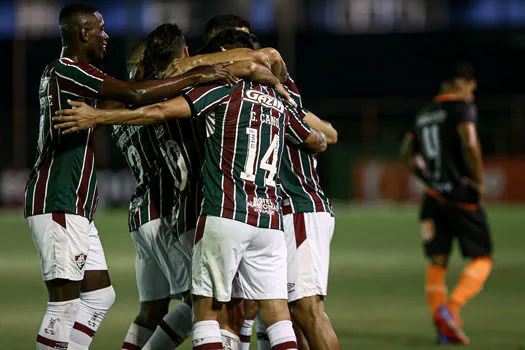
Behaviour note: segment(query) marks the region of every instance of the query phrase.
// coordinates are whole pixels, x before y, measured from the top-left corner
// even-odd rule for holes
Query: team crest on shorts
[[[74,259],[76,264],[80,271],[81,270],[84,268],[84,267],[86,263],[87,255],[83,253],[78,253],[80,254],[75,255]]]

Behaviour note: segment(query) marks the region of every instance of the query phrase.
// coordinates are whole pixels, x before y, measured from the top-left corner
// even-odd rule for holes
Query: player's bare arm
[[[164,76],[169,77],[179,75],[199,66],[216,64],[231,61],[247,61],[259,64],[268,68],[271,68],[270,58],[264,53],[246,48],[239,48],[215,53],[198,55],[191,57],[177,58],[169,65],[165,72]]]
[[[133,110],[124,108],[114,109],[95,109],[82,102],[67,100],[73,108],[57,111],[56,115],[53,119],[55,129],[60,129],[64,135],[88,128],[97,125],[144,125],[157,123],[172,118],[187,118],[191,117],[191,109],[187,102],[184,98],[179,96],[173,99],[158,103],[143,106]]]
[[[325,135],[327,144],[336,144],[338,140],[338,134],[332,124],[320,118],[310,111],[309,110],[307,114],[304,118],[304,121],[313,129],[321,132]]]
[[[480,193],[483,193],[483,161],[481,148],[475,124],[472,122],[463,122],[458,127],[458,131],[462,144],[463,153],[473,179],[466,179],[466,181]]]
[[[288,72],[286,64],[283,59],[279,51],[273,48],[263,48],[257,51],[264,53],[269,58],[271,66],[272,73],[278,77],[281,83],[283,83],[287,80],[288,76]]]
[[[102,84],[100,90],[100,96],[102,99],[115,100],[130,104],[137,105],[155,102],[167,97],[174,97],[180,94],[183,89],[192,85],[200,83],[208,83],[216,81],[223,81],[229,84],[237,83],[237,79],[226,67],[233,62],[226,62],[210,66],[203,66],[195,68],[181,75],[167,79],[138,82],[130,81],[126,82],[115,79],[106,79]]]
[[[404,163],[409,167],[413,174],[426,184],[429,185],[429,180],[428,173],[425,166],[425,162],[420,154],[416,150],[416,141],[415,136],[412,132],[408,132],[403,141],[400,152]]]

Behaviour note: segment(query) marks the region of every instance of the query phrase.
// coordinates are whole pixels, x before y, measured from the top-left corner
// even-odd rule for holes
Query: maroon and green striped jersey
[[[146,126],[125,126],[117,125],[113,127],[112,135],[122,153],[138,184],[130,202],[129,215],[129,225],[130,231],[134,231],[147,222],[160,218],[167,217],[173,218],[172,224],[179,234],[195,228],[199,202],[197,181],[190,171],[194,166],[198,170],[200,166],[200,160],[192,120],[173,120],[159,124]]]
[[[61,212],[80,215],[92,220],[98,198],[98,194],[94,160],[94,129],[83,130],[69,135],[61,135],[52,126],[51,118],[57,110],[69,107],[67,99],[85,102],[91,106],[95,106],[102,83],[108,76],[89,64],[77,63],[68,58],[62,58],[53,62],[46,67],[42,75],[39,89],[40,109],[40,122],[37,149],[37,159],[31,173],[26,187],[25,200],[25,217],[44,213]]]
[[[242,81],[232,87],[216,84],[196,87],[184,94],[196,118],[204,117],[206,122],[205,158],[203,168],[203,205],[201,213],[235,220],[263,228],[281,229],[280,189],[278,185],[278,176],[285,139],[296,144],[302,144],[310,134],[310,129],[295,112],[288,108],[274,90],[268,87],[247,81]]]
[[[306,152],[298,148],[294,144],[287,143],[284,151],[281,169],[279,174],[281,182],[283,205],[283,214],[303,212],[328,212],[333,214],[331,203],[321,188],[317,171],[317,156]],[[304,118],[308,112],[303,106],[301,96],[293,80],[289,77],[284,84],[285,87],[297,104],[297,110],[300,117]]]

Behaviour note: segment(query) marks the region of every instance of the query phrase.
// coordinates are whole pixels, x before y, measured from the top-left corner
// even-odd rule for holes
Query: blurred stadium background
[[[319,170],[325,190],[336,203],[336,234],[334,238],[328,311],[344,349],[427,349],[434,340],[423,294],[423,259],[420,252],[417,222],[417,202],[423,189],[396,159],[400,140],[410,127],[415,112],[437,92],[442,64],[458,58],[470,60],[477,68],[478,86],[479,130],[485,156],[486,199],[496,244],[496,266],[483,294],[465,310],[465,329],[473,339],[473,349],[525,349],[525,308],[524,253],[525,199],[525,86],[521,78],[525,56],[525,0],[190,0],[98,0],[90,2],[102,12],[110,39],[105,61],[99,65],[107,74],[125,79],[124,61],[132,46],[160,23],[175,22],[184,29],[192,52],[199,48],[205,22],[217,13],[233,13],[248,19],[263,45],[279,48],[302,93],[307,107],[339,129],[339,142],[321,157]],[[34,247],[21,208],[25,184],[35,156],[39,113],[37,93],[40,74],[47,63],[57,58],[61,48],[57,26],[59,10],[68,1],[0,1],[0,50],[3,54],[4,82],[1,86],[0,180],[0,349],[31,349],[46,298]],[[93,349],[117,349],[138,307],[134,277],[134,249],[127,231],[125,209],[135,184],[106,129],[97,131],[97,161],[100,202],[96,218],[118,298],[94,341]],[[450,279],[456,277],[460,262],[455,260]]]

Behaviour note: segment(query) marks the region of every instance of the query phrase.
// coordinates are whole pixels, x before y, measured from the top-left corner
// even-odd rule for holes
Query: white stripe
[[[76,194],[77,198],[75,208],[75,213],[78,207],[78,203],[79,199],[78,192],[80,188],[82,182],[83,174],[84,167],[86,163],[86,159],[89,142],[89,139],[92,129],[89,129],[88,131],[88,135],[85,149],[83,161],[83,165],[81,170],[79,182],[76,190]]]
[[[77,81],[68,77],[62,75],[57,72],[56,71],[56,75],[57,75],[64,79],[69,80],[76,84],[86,88],[96,93],[98,93],[98,91],[88,86],[84,85]]]
[[[242,98],[243,93],[244,94],[245,83],[243,80],[241,89],[241,102],[239,107],[239,111],[237,117],[237,121],[235,127],[235,135],[233,155],[232,159],[231,172],[231,177],[233,181],[233,201],[234,207],[233,214],[233,218],[235,218],[235,214],[237,209],[236,200],[236,181],[234,176],[235,160],[237,153],[237,136],[238,136],[241,113],[244,101]],[[248,216],[246,216],[245,223],[246,223]],[[226,119],[227,114],[224,118]]]
[[[37,176],[36,180],[34,184],[33,192],[32,203],[32,207],[31,214],[35,213],[34,212],[34,203],[36,191],[37,184],[40,176],[40,171],[41,170],[37,171]]]
[[[49,178],[50,180],[50,175],[54,159],[54,150],[51,155],[51,163],[48,170],[48,173],[46,181],[44,198],[43,205],[43,212],[45,212],[46,208],[46,204],[48,188]]]
[[[86,214],[85,205],[87,204],[89,192],[90,187],[93,174],[95,170],[94,153],[93,151],[92,160],[92,167],[89,179],[87,188],[85,201],[84,206],[84,217]],[[94,187],[93,198],[94,200],[95,189]],[[92,207],[89,211],[88,216],[89,214],[90,216]],[[88,144],[89,142],[89,137],[88,139]],[[92,204],[93,206],[93,201]]]
[[[84,96],[79,95],[66,90],[62,90],[62,92],[75,96],[80,98],[84,98]]]
[[[307,181],[304,168],[300,154],[298,154],[298,156],[301,168],[301,172],[302,176],[298,178],[301,179],[301,177],[304,178],[304,182],[306,185],[307,183]],[[315,202],[313,199],[313,198],[308,192],[305,187],[302,183],[303,181],[299,181],[301,182],[301,186],[303,190],[310,198],[312,202],[313,207],[315,210]],[[300,152],[299,150],[298,152]]]
[[[208,95],[210,93],[218,89],[223,88],[228,86],[226,85],[221,85],[209,90],[205,93],[200,96],[195,100],[193,102],[194,105],[200,100],[204,97]],[[205,110],[209,105],[206,106],[206,107],[201,110]],[[194,90],[192,90],[187,93],[187,94],[192,93],[190,92]],[[213,101],[216,102],[218,101]]]
[[[91,77],[97,80],[102,81],[103,81],[103,79],[92,75],[88,73],[76,65],[74,64],[69,64],[61,61],[63,60],[61,58],[60,62],[66,66],[70,67],[74,67],[75,68],[86,75]],[[90,65],[90,67],[96,68]],[[100,72],[98,69],[96,70]]]

